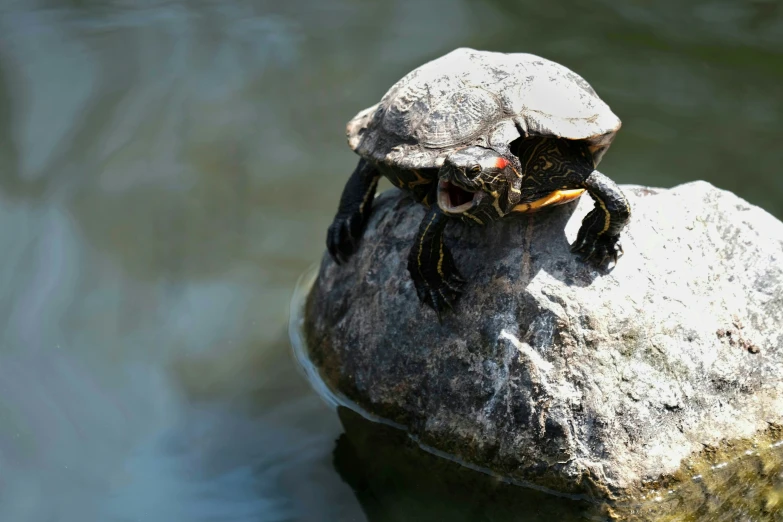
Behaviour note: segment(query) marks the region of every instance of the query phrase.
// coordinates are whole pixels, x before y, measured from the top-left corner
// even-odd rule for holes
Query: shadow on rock
[[[535,213],[508,216],[505,220],[490,224],[491,228],[481,227],[453,227],[450,232],[455,253],[467,274],[480,272],[483,264],[493,265],[495,277],[509,277],[524,289],[542,270],[569,286],[587,287],[597,278],[607,273],[579,260],[571,251],[571,243],[566,234],[566,227],[580,204],[578,200],[562,205],[544,209]],[[472,255],[486,244],[486,234],[492,234],[492,258]],[[519,250],[523,253],[518,263],[504,263],[503,260],[519,259]],[[592,201],[587,195],[582,198]]]

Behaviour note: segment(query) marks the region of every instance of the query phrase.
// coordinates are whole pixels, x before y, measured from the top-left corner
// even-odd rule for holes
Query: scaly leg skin
[[[327,232],[327,247],[331,256],[338,265],[347,261],[356,250],[371,212],[373,198],[376,192],[378,181],[380,176],[375,167],[362,158],[346,184],[342,194],[337,213]]]
[[[456,300],[462,292],[462,287],[465,282],[455,267],[450,252],[443,242],[444,229],[449,219],[437,205],[433,205],[428,211],[421,223],[408,257],[408,270],[414,283],[420,301],[434,309],[440,322],[442,313],[446,307],[451,309]]]
[[[584,181],[582,186],[586,189],[595,201],[595,208],[587,214],[583,221],[575,242],[572,246],[571,251],[577,254],[582,261],[589,261],[602,268],[610,262],[616,265],[618,256],[622,254],[622,248],[619,242],[619,235],[630,219],[630,207],[627,200],[616,184],[609,178],[597,171],[593,171],[589,177]]]

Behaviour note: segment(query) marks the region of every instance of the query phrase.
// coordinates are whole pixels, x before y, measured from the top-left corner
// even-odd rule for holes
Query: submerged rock
[[[484,228],[450,226],[445,233],[458,267],[469,282],[458,306],[439,323],[432,309],[420,305],[406,269],[406,256],[424,209],[394,189],[379,196],[361,246],[349,263],[338,267],[326,255],[305,307],[305,330],[310,356],[328,385],[373,414],[404,426],[419,442],[496,473],[565,492],[587,493],[597,497],[622,496],[681,479],[681,464],[707,448],[752,437],[783,421],[783,224],[764,211],[705,182],[693,182],[669,190],[624,186],[634,214],[621,239],[625,253],[614,270],[603,274],[576,260],[569,250],[582,219],[593,205],[591,198]]]

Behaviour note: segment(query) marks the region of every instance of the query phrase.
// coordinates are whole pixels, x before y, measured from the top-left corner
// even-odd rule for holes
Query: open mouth
[[[455,214],[465,212],[471,208],[476,197],[477,193],[467,191],[448,181],[440,180],[438,186],[438,206],[445,212]]]

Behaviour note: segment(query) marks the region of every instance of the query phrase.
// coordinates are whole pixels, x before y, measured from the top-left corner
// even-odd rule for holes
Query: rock
[[[305,307],[305,332],[310,356],[327,384],[369,412],[404,426],[417,441],[478,467],[555,490],[607,498],[631,494],[682,478],[681,465],[707,448],[752,437],[783,421],[783,224],[764,211],[705,182],[692,182],[669,190],[623,186],[633,208],[632,220],[621,239],[625,253],[614,270],[602,274],[576,260],[569,250],[582,219],[593,206],[591,198],[480,229],[451,225],[446,232],[457,266],[470,281],[455,310],[439,324],[433,311],[420,305],[406,269],[406,257],[424,209],[394,189],[379,196],[360,248],[348,264],[338,267],[326,255]]]

